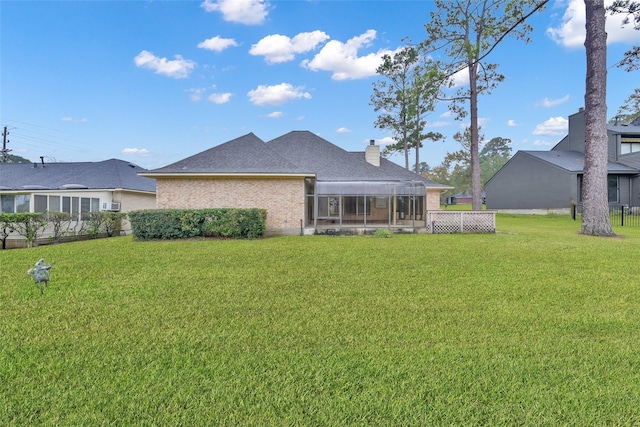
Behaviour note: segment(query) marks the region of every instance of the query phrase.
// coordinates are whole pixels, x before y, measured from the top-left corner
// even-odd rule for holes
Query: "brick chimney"
[[[380,167],[380,150],[378,145],[375,145],[375,140],[370,140],[370,144],[366,147],[365,154],[365,160],[369,163],[377,167]]]

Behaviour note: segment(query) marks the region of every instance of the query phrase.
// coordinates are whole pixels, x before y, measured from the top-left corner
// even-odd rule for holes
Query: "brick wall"
[[[156,178],[156,205],[158,209],[192,209],[215,208],[259,208],[267,210],[267,233],[271,235],[278,234],[296,234],[300,232],[300,220],[304,218],[304,178],[253,178],[249,177],[239,178],[199,178],[192,178]]]
[[[439,190],[429,190],[428,188],[427,193],[427,207],[426,205],[427,211],[441,210],[440,209],[440,199],[441,191]]]

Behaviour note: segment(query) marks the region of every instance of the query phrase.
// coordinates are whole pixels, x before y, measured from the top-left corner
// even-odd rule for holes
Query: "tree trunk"
[[[608,160],[607,108],[606,103],[606,80],[607,76],[606,59],[606,48],[605,13],[604,0],[584,0],[586,9],[586,36],[585,43],[587,64],[586,71],[585,114],[585,133],[586,139],[582,199],[583,203],[582,224],[582,234],[598,236],[615,236],[610,223],[608,200],[607,166]]]
[[[472,197],[472,210],[482,210],[482,205],[481,183],[479,159],[479,140],[478,117],[478,103],[477,80],[477,63],[470,63],[468,67],[469,72],[470,96],[470,157],[471,175]]]

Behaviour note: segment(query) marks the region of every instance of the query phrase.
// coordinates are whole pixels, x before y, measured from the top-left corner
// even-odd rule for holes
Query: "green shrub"
[[[378,238],[391,238],[392,236],[391,230],[380,228],[378,229],[377,229],[374,236]]]
[[[51,240],[56,243],[60,242],[61,238],[65,236],[69,231],[72,219],[70,214],[65,212],[47,212],[46,216],[48,222],[52,228],[52,234],[50,237]]]
[[[103,212],[104,220],[103,225],[103,229],[106,233],[108,237],[112,237],[115,234],[120,232],[123,220],[127,218],[127,213],[121,212],[112,212]]]
[[[112,237],[117,230],[120,230],[122,220],[127,217],[127,213],[106,211],[97,211],[83,214],[83,219],[87,228],[86,233],[90,236],[95,237],[104,232],[108,237]]]
[[[9,229],[24,237],[27,245],[27,247],[32,247],[35,240],[43,233],[47,223],[45,216],[41,213],[35,213],[26,212],[22,213],[7,213],[5,218],[6,218],[9,224]]]
[[[266,210],[260,209],[241,209],[219,208],[217,209],[187,209],[134,211],[129,213],[134,238],[142,240],[161,239],[177,239],[203,236],[207,237],[246,238],[252,239],[264,236],[266,229]]]

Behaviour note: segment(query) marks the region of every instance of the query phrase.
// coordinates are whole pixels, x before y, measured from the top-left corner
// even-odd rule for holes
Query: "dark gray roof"
[[[325,181],[399,181],[406,180],[421,181],[431,187],[447,187],[424,178],[419,175],[383,158],[380,159],[380,167],[374,166],[366,161],[364,152],[349,152],[308,131],[293,131],[267,142],[267,145],[292,162],[306,169],[313,170],[318,180]]]
[[[550,150],[552,151],[521,151],[521,152],[551,164],[571,172],[582,172],[584,168],[585,157],[583,153],[575,151]],[[619,163],[608,161],[608,172],[625,173],[638,173],[637,169]]]
[[[142,172],[146,169],[125,161],[116,159],[105,160],[107,161],[95,162],[51,163],[44,164],[38,163],[16,163],[0,164],[0,189],[9,190],[16,190],[75,189],[123,189],[150,192],[155,192],[156,186],[155,180],[139,176],[137,172]]]
[[[144,176],[168,174],[293,174],[313,176],[322,181],[403,181],[407,180],[422,181],[429,187],[448,187],[424,178],[382,157],[380,167],[369,164],[365,159],[365,152],[349,152],[308,131],[292,131],[266,143],[251,133],[196,154],[164,167],[145,172]]]
[[[304,174],[313,175],[313,173],[289,161],[274,151],[263,141],[252,133],[243,136],[204,151],[164,167],[149,171],[148,175],[174,173],[213,173],[222,174],[226,173],[235,174],[249,173],[254,174]]]
[[[634,134],[636,135],[640,134],[640,125],[636,125],[634,121],[633,123],[627,124],[607,125],[607,130],[616,133],[624,135],[627,134]]]

